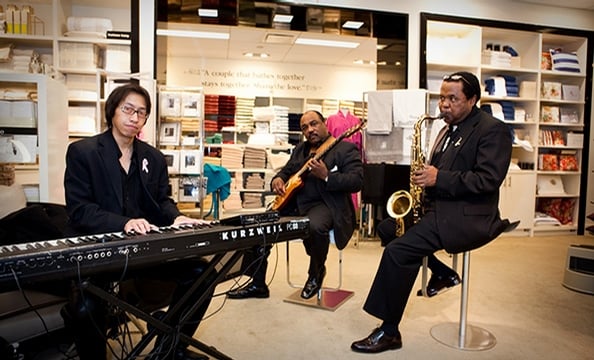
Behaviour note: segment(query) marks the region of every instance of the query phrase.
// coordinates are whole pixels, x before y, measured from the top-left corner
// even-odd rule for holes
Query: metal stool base
[[[496,345],[496,340],[495,336],[485,329],[471,325],[466,324],[466,329],[465,336],[461,337],[460,334],[460,323],[451,322],[449,323],[444,323],[433,326],[430,332],[432,337],[439,342],[450,347],[463,350],[476,351],[488,350]]]
[[[355,294],[354,292],[345,290],[323,288],[319,294],[309,299],[303,299],[300,295],[302,290],[298,290],[283,300],[286,302],[318,308],[326,310],[334,311]]]

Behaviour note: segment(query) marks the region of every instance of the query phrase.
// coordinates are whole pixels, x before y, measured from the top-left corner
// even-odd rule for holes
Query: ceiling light
[[[365,65],[375,65],[376,63],[376,62],[372,60],[368,60],[358,59],[353,61],[354,64]]]
[[[343,28],[348,29],[358,30],[360,28],[364,25],[364,22],[358,21],[346,21],[342,26]]]
[[[293,15],[275,14],[273,20],[273,22],[286,23],[291,23],[292,19],[293,19]]]
[[[198,15],[201,17],[218,17],[218,10],[216,9],[205,9],[199,8],[198,11]]]
[[[389,46],[386,44],[377,44],[376,49],[379,50],[383,50]]]
[[[258,53],[246,52],[242,54],[246,57],[257,58],[268,58],[269,56],[269,54],[265,53]]]
[[[307,45],[320,46],[332,47],[351,48],[357,48],[360,44],[355,42],[339,41],[327,40],[307,38],[298,38],[295,40],[295,44]]]
[[[213,32],[195,31],[184,30],[164,29],[157,29],[156,34],[161,36],[184,37],[194,38],[217,39],[226,40],[230,37],[228,33]]]

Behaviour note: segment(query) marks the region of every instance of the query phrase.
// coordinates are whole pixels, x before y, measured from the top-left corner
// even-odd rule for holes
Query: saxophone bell
[[[408,191],[404,190],[400,190],[393,193],[390,197],[387,202],[387,211],[390,217],[396,219],[400,219],[404,217],[409,213],[411,209],[413,204],[413,200],[411,195]]]

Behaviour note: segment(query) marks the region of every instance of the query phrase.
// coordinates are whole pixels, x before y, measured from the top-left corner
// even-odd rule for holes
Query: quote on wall
[[[353,67],[307,64],[299,64],[252,62],[225,60],[213,60],[203,61],[197,66],[195,59],[183,58],[179,57],[168,59],[167,75],[167,83],[179,86],[198,86],[204,88],[205,93],[213,93],[247,97],[264,96],[310,98],[322,98],[360,100],[364,91],[376,89],[376,73],[374,67]]]

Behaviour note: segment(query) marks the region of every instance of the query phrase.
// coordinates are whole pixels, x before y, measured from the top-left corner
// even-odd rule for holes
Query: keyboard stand
[[[124,359],[150,358],[151,355],[142,356],[142,352],[156,336],[163,334],[175,338],[217,359],[228,360],[232,359],[215,348],[182,333],[176,333],[176,329],[188,321],[201,305],[205,302],[218,283],[224,280],[226,275],[243,256],[244,251],[237,250],[230,256],[226,253],[221,253],[213,256],[204,272],[193,284],[176,304],[166,312],[166,316],[161,319],[155,317],[130,304],[88,281],[82,283],[81,289],[97,296],[111,304],[120,308],[147,322],[151,327]],[[203,289],[206,284],[208,291],[203,292],[198,299],[187,311],[177,324],[170,324],[171,319],[178,313],[185,310],[188,302],[199,289]],[[214,279],[207,283],[207,281],[217,266],[223,264]]]

